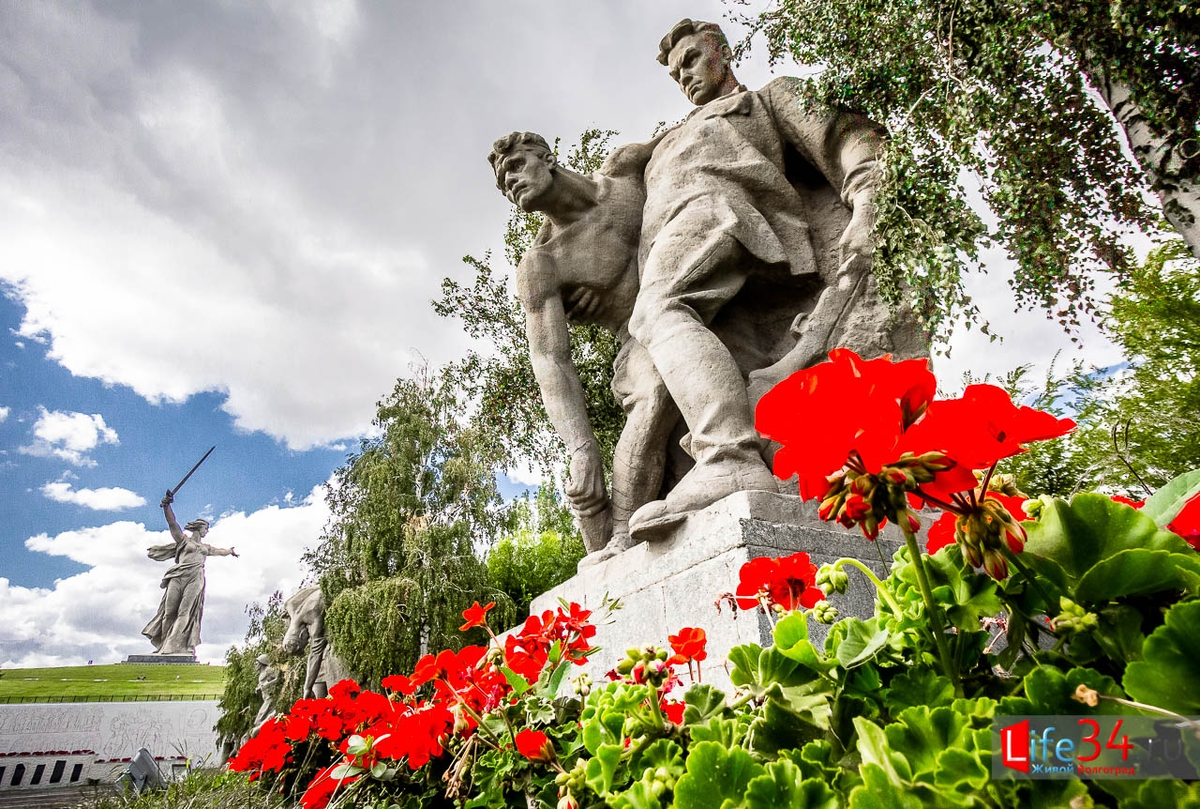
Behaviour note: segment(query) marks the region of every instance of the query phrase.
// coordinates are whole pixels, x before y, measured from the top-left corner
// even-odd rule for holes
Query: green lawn
[[[83,697],[98,699],[195,695],[199,698],[218,698],[223,690],[224,667],[204,665],[150,665],[120,664],[48,668],[0,669],[0,704],[8,698],[32,698],[36,701],[45,701],[60,697]]]

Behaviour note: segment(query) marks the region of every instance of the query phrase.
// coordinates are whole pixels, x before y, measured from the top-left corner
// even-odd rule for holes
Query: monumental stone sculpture
[[[274,699],[281,676],[280,670],[271,664],[270,655],[262,654],[256,658],[255,663],[257,674],[257,681],[255,690],[263,700],[254,720],[250,734],[254,736],[266,721],[275,715],[278,711],[274,703]]]
[[[879,128],[857,113],[804,104],[798,79],[781,78],[754,92],[739,84],[732,71],[730,48],[718,25],[684,19],[660,43],[659,59],[696,109],[685,120],[648,143],[621,147],[599,172],[586,179],[557,165],[541,137],[517,133],[497,142],[490,157],[502,192],[524,209],[546,212],[546,223],[517,271],[517,287],[526,312],[533,364],[551,420],[571,450],[569,499],[584,524],[607,504],[594,443],[566,345],[566,320],[600,322],[597,312],[609,315],[606,325],[620,335],[626,364],[614,378],[614,389],[635,390],[650,403],[643,419],[627,406],[629,438],[642,441],[641,454],[615,459],[612,510],[615,549],[629,543],[622,535],[626,525],[634,541],[666,536],[687,516],[737,491],[777,491],[777,483],[764,460],[771,452],[753,428],[753,406],[765,391],[790,373],[823,359],[829,349],[845,344],[865,355],[923,356],[927,348],[909,316],[889,314],[870,274]],[[674,426],[678,410],[687,428],[682,444],[695,464],[660,500],[654,491],[663,455],[657,444]],[[637,241],[637,287],[627,255]],[[623,489],[617,473],[642,485]],[[632,211],[639,194],[645,201],[636,216]]]
[[[322,698],[328,695],[328,688],[339,681],[351,676],[344,664],[335,656],[326,636],[324,602],[319,586],[309,586],[301,589],[286,600],[283,606],[289,621],[287,632],[281,642],[284,652],[290,655],[299,655],[309,646],[302,698]]]
[[[559,164],[544,138],[534,133],[516,132],[496,141],[489,156],[499,189],[522,210],[545,214],[543,226],[517,268],[516,287],[526,318],[532,365],[551,421],[570,452],[570,477],[565,491],[581,523],[585,545],[593,562],[628,545],[628,519],[637,508],[657,498],[663,481],[668,437],[679,416],[646,350],[629,336],[628,326],[638,289],[637,256],[645,194],[641,175],[654,143],[616,148],[598,172],[586,177]],[[571,360],[568,321],[601,325],[616,335],[621,345],[615,364],[612,389],[627,418],[614,452],[611,501],[606,492],[600,450],[589,421],[582,385]]]
[[[209,529],[209,522],[203,519],[193,520],[181,529],[172,510],[173,491],[169,490],[160,503],[174,542],[150,547],[147,554],[157,562],[173,559],[174,563],[164,576],[160,585],[164,591],[157,613],[141,632],[151,641],[157,655],[180,655],[194,657],[196,647],[200,640],[205,591],[205,559],[209,556],[239,556],[233,548],[220,548],[202,542]]]

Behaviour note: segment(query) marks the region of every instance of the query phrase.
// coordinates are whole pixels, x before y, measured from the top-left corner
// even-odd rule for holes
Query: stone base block
[[[763,492],[742,492],[731,496],[690,517],[666,540],[638,545],[615,557],[582,569],[576,576],[532,601],[531,613],[555,608],[560,598],[597,611],[604,598],[619,599],[621,606],[606,623],[600,623],[593,643],[601,648],[584,669],[598,682],[624,656],[626,648],[651,643],[667,648],[667,638],[683,627],[702,627],[708,635],[708,659],[703,662],[703,681],[728,690],[729,684],[727,657],[731,647],[749,642],[770,645],[772,618],[757,611],[739,611],[721,596],[737,589],[739,568],[752,558],[806,552],[817,566],[845,557],[856,557],[882,578],[885,569],[879,554],[889,561],[901,543],[898,534],[886,534],[873,544],[859,533],[817,519],[815,502],[804,504],[795,496]],[[875,589],[860,571],[847,565],[850,584],[846,594],[829,598],[843,616],[868,617],[874,613]],[[810,620],[810,637],[821,647],[829,628]]]
[[[121,663],[128,664],[171,664],[175,665],[184,664],[199,664],[195,656],[186,654],[163,655],[157,654],[131,654]]]

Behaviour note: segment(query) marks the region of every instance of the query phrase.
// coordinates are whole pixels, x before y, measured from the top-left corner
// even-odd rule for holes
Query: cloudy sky
[[[321,487],[369,425],[375,402],[421,357],[436,365],[455,358],[469,345],[455,323],[438,318],[429,307],[443,277],[468,278],[462,255],[501,251],[508,204],[496,191],[485,158],[492,140],[517,128],[569,141],[592,125],[620,131],[619,140],[644,140],[659,122],[683,118],[688,104],[655,60],[659,37],[682,16],[722,20],[728,9],[717,0],[394,3],[336,0],[62,2],[0,5],[0,565],[0,665],[110,662],[151,649],[138,632],[157,607],[164,564],[146,559],[145,547],[168,539],[157,501],[211,445],[218,448],[176,500],[180,518],[212,518],[211,541],[243,556],[211,559],[201,659],[217,663],[245,631],[244,604],[301,585],[300,553],[315,542],[327,518]],[[1002,266],[972,286],[1005,343],[962,333],[936,369],[947,380],[1031,362],[1044,367],[1069,341],[1039,314],[1013,315]],[[772,77],[761,48],[737,72],[753,88]],[[1117,357],[1091,330],[1083,333],[1086,357],[1104,365]],[[766,0],[752,0],[737,10],[757,11]]]

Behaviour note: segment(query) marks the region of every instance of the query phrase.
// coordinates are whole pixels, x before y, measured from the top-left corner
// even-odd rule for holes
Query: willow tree
[[[469,285],[450,278],[442,279],[442,297],[433,304],[440,316],[462,320],[463,331],[488,347],[483,351],[471,351],[446,369],[446,374],[477,406],[475,422],[487,447],[504,467],[531,461],[551,476],[561,471],[565,449],[549,422],[531,364],[523,311],[508,282],[526,249],[531,245],[544,219],[540,213],[527,213],[514,206],[505,231],[505,258],[510,269],[493,270],[490,253],[479,259],[469,255],[463,258],[474,276]],[[596,325],[571,325],[570,329],[571,353],[584,390],[589,415],[607,470],[611,471],[612,453],[624,423],[624,416],[611,391],[613,365],[619,346],[614,335]],[[584,132],[562,162],[568,167],[585,175],[598,169],[609,152],[609,142],[616,132],[593,129]]]
[[[1116,4],[1107,0],[1048,0],[1033,4],[1012,0],[779,0],[778,5],[747,22],[765,34],[772,60],[788,57],[820,69],[808,86],[814,100],[856,108],[884,124],[890,133],[879,205],[877,273],[886,294],[898,296],[905,281],[920,299],[917,308],[928,325],[944,334],[956,312],[976,321],[979,314],[963,291],[963,272],[980,266],[980,248],[998,241],[1017,262],[1013,286],[1021,305],[1047,307],[1068,327],[1097,308],[1094,292],[1097,273],[1114,272],[1123,280],[1134,264],[1122,232],[1145,228],[1155,213],[1143,194],[1149,188],[1159,196],[1163,213],[1199,257],[1200,172],[1200,19],[1195,3],[1158,0]],[[980,188],[995,224],[988,224],[970,208],[963,180]]]
[[[378,434],[362,441],[359,448],[337,472],[326,490],[332,517],[319,547],[305,556],[309,566],[318,574],[327,606],[326,623],[335,650],[351,669],[368,681],[377,682],[388,674],[409,671],[420,655],[445,648],[459,648],[468,638],[458,631],[462,611],[476,601],[498,601],[498,619],[511,618],[512,604],[504,594],[490,585],[487,570],[476,551],[488,545],[505,521],[495,481],[495,465],[475,427],[465,423],[454,387],[444,378],[421,368],[412,379],[400,379],[392,393],[379,404],[375,424]]]

